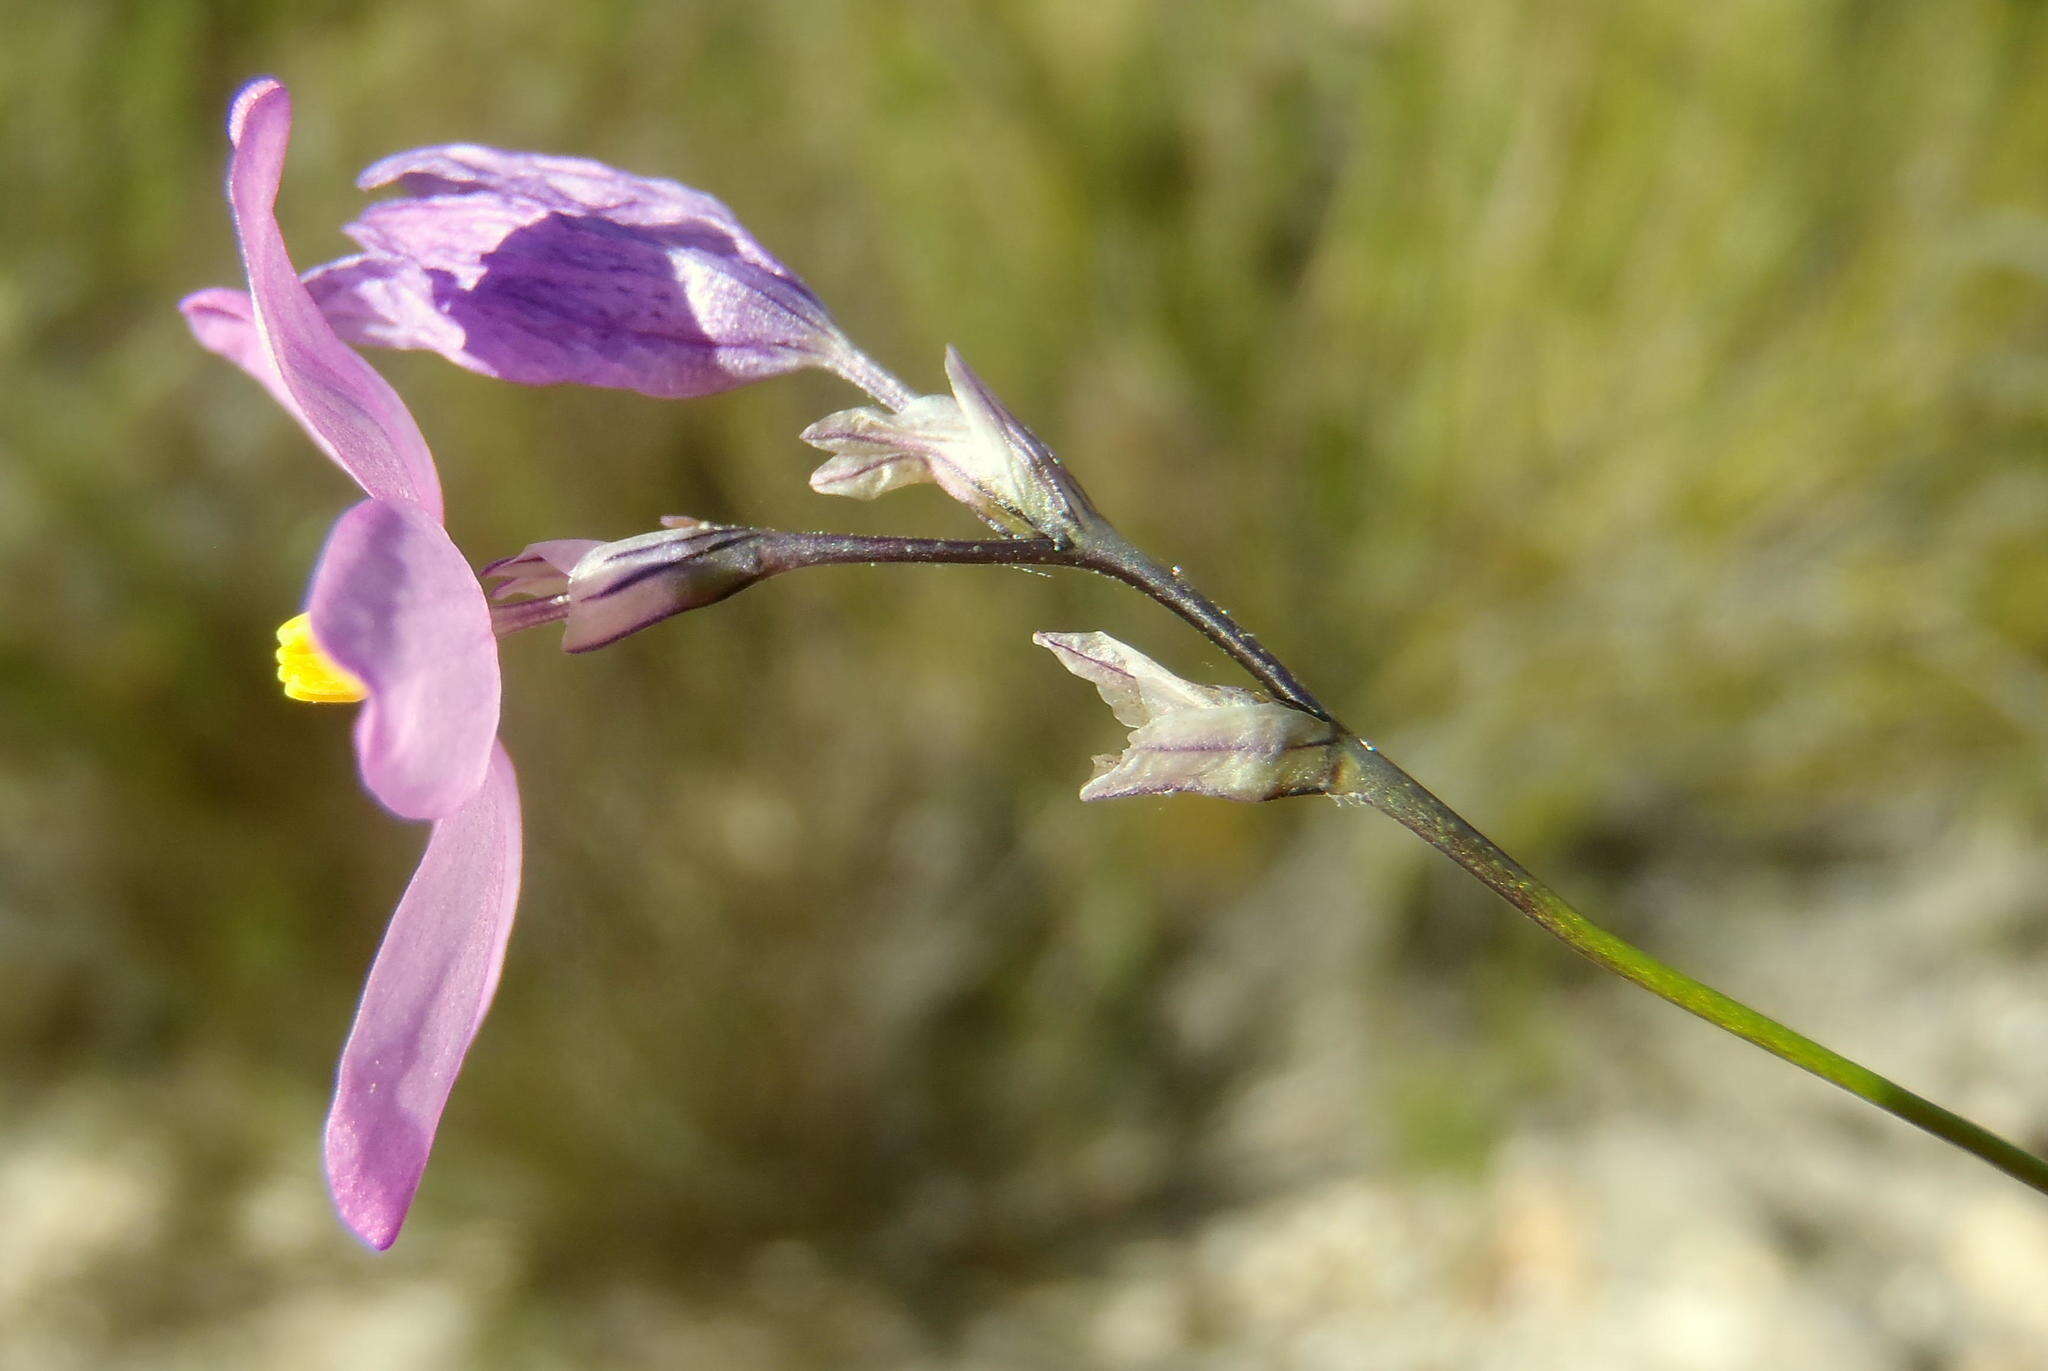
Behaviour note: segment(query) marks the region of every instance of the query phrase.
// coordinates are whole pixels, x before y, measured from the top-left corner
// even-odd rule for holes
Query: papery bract
[[[1038,633],[1032,641],[1051,650],[1067,670],[1094,684],[1119,721],[1133,729],[1123,754],[1097,759],[1097,773],[1080,792],[1082,800],[1182,793],[1251,802],[1308,794],[1348,794],[1356,785],[1356,766],[1334,724],[1252,690],[1188,682],[1105,633]]]
[[[952,396],[920,396],[896,410],[862,407],[837,412],[810,425],[801,436],[804,442],[836,454],[813,472],[809,483],[820,492],[867,500],[909,484],[932,482],[997,530],[1021,536],[1039,535],[1063,542],[1071,538],[1089,512],[1086,500],[1049,449],[998,400],[954,348],[945,357]]]

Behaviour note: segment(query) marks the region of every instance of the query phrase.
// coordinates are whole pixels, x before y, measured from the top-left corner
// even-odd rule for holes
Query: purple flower
[[[365,251],[317,269],[305,278],[313,297],[347,341],[430,351],[484,375],[531,384],[573,382],[675,398],[708,394],[808,366],[825,366],[861,383],[874,380],[872,366],[851,346],[807,286],[754,239],[720,200],[674,182],[633,176],[592,161],[447,144],[400,153],[374,164],[358,180],[364,190],[394,184],[406,194],[372,205],[346,229]]]
[[[205,290],[180,305],[201,344],[232,359],[261,383],[368,496],[337,519],[310,583],[306,615],[280,630],[282,676],[299,699],[364,699],[354,732],[363,784],[399,817],[433,821],[425,853],[395,911],[370,973],[341,1063],[324,1145],[328,1183],[342,1218],[363,1241],[381,1250],[394,1241],[417,1188],[448,1093],[495,990],[517,899],[521,858],[520,809],[512,764],[497,738],[501,685],[496,644],[484,589],[444,529],[438,475],[418,427],[392,388],[336,336],[293,269],[273,212],[292,121],[289,95],[278,82],[264,77],[239,92],[229,119],[233,152],[226,184],[250,291]]]

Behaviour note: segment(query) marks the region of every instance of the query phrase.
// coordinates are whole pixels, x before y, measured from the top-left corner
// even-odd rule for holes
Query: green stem
[[[1548,932],[1594,964],[1925,1131],[1979,1158],[2035,1190],[2048,1195],[2048,1162],[1661,962],[1589,921],[1407,773],[1339,722],[1279,659],[1179,574],[1138,550],[1091,511],[1091,521],[1074,541],[1046,538],[961,541],[733,530],[756,540],[754,575],[764,577],[803,566],[849,562],[973,563],[1072,567],[1104,574],[1133,586],[1180,616],[1229,654],[1277,698],[1331,723],[1357,765],[1356,780],[1346,793],[1373,805],[1442,852]],[[555,597],[513,627],[557,618]]]
[[[1132,585],[1176,613],[1233,656],[1277,698],[1333,723],[1351,749],[1363,776],[1354,793],[1417,834],[1581,956],[1653,994],[1975,1156],[2041,1193],[2048,1194],[2048,1162],[1669,966],[1588,920],[1410,775],[1341,724],[1272,653],[1172,569],[1162,567],[1104,523],[1092,528],[1078,549],[1078,563]]]
[[[2036,1191],[2048,1194],[2048,1162],[1662,962],[1586,919],[1415,779],[1367,743],[1353,738],[1353,753],[1366,775],[1356,793],[1451,858],[1540,926],[1592,963],[1929,1133],[1972,1154]]]

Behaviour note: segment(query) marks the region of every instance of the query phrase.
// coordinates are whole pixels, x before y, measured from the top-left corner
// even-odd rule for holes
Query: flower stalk
[[[855,564],[962,564],[1068,568],[1100,574],[1130,585],[1182,618],[1238,663],[1276,699],[1333,726],[1353,765],[1344,770],[1348,788],[1334,797],[1369,804],[1435,848],[1572,951],[1650,993],[1985,1161],[2035,1191],[2048,1194],[2047,1161],[1684,973],[1592,922],[1367,740],[1345,727],[1277,656],[1185,578],[1132,545],[1090,507],[1088,524],[1071,543],[1041,537],[962,540],[751,530],[759,580],[808,566]]]
[[[1348,796],[1371,805],[1442,853],[1540,927],[1593,964],[1975,1156],[2038,1192],[2048,1194],[2047,1161],[1676,969],[1591,921],[1366,739],[1337,724],[1354,753],[1362,779]],[[1337,721],[1278,658],[1176,572],[1165,569],[1105,525],[1086,561],[1090,568],[1126,582],[1183,618],[1281,699],[1332,723]]]
[[[398,190],[348,227],[363,251],[311,272],[301,314],[317,304],[347,341],[434,351],[475,372],[530,384],[581,383],[674,398],[704,395],[811,366],[837,373],[881,405],[840,411],[809,426],[803,440],[832,454],[810,477],[818,492],[868,500],[909,484],[933,483],[1003,536],[967,541],[791,532],[684,520],[619,542],[555,539],[491,566],[490,624],[498,634],[561,621],[567,650],[586,651],[798,567],[850,563],[946,563],[1076,568],[1123,581],[1179,616],[1248,671],[1266,693],[1183,682],[1152,660],[1099,634],[1039,634],[1069,669],[1094,683],[1133,732],[1123,757],[1107,758],[1083,798],[1187,792],[1254,801],[1312,792],[1372,805],[1416,834],[1585,959],[2048,1193],[2048,1163],[1669,966],[1593,923],[1333,714],[1280,659],[1182,576],[1133,545],[1104,518],[1046,444],[1008,410],[955,351],[946,356],[950,394],[918,394],[849,341],[807,285],[754,238],[723,203],[699,190],[585,161],[457,144],[403,152],[368,169],[361,184]],[[196,331],[272,385],[236,300],[211,292],[186,303]],[[386,462],[374,473],[438,514],[438,491],[422,444],[416,471]],[[314,424],[315,438],[345,466],[363,463]]]

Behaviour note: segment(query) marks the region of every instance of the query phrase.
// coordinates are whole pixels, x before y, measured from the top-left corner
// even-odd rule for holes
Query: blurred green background
[[[329,1217],[316,1160],[326,1089],[361,976],[420,842],[355,788],[344,713],[285,702],[268,656],[347,486],[256,387],[188,341],[173,301],[238,274],[220,183],[227,98],[251,74],[282,76],[299,104],[280,217],[302,266],[341,254],[355,170],[393,149],[457,139],[588,155],[721,194],[877,357],[928,388],[955,342],[1135,538],[1229,605],[1359,727],[1600,919],[1721,986],[2035,1147],[2048,1139],[2048,52],[2048,9],[1978,0],[1181,0],[216,3],[17,5],[0,42],[0,575],[0,1367],[1412,1368],[2037,1368],[2048,1355],[2048,1206],[1991,1171],[1583,967],[1384,820],[1318,803],[1075,802],[1090,757],[1122,742],[1110,714],[1028,642],[1033,629],[1108,629],[1197,679],[1236,680],[1221,655],[1118,587],[979,568],[807,572],[581,659],[536,633],[509,644],[507,730],[527,799],[527,889],[499,1001],[452,1102],[419,1205],[391,1255],[363,1254]],[[456,538],[481,561],[547,536],[626,536],[668,512],[775,525],[964,535],[964,515],[927,490],[864,506],[812,496],[797,430],[850,397],[813,374],[691,403],[495,384],[422,356],[380,355],[442,462]]]

